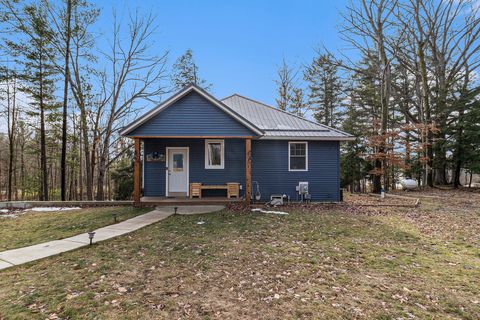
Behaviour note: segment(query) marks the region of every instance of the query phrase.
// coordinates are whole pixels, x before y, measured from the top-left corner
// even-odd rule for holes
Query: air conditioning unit
[[[296,192],[297,191],[299,195],[305,195],[309,193],[309,183],[307,182],[299,182],[299,184],[296,188]]]
[[[288,201],[288,196],[284,194],[283,195],[279,194],[272,194],[270,197],[270,204],[274,206],[284,205],[285,201]]]

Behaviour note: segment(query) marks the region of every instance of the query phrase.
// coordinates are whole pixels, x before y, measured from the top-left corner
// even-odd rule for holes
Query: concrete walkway
[[[89,241],[88,232],[71,237],[47,242],[22,248],[9,250],[0,252],[0,270],[62,253],[89,245]],[[174,206],[159,207],[155,210],[119,223],[100,228],[94,231],[94,243],[112,238],[129,233],[144,227],[162,220],[174,214]],[[177,214],[199,214],[219,211],[223,209],[223,206],[177,206]]]

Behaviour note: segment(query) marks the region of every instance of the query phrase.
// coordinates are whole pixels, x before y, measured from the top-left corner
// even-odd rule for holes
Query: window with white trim
[[[289,171],[308,171],[308,146],[307,142],[289,142]]]
[[[205,140],[205,169],[224,169],[224,140]]]

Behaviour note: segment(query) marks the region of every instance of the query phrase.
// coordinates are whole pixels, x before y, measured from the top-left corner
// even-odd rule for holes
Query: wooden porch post
[[[247,138],[246,140],[245,138],[246,148],[246,171],[245,190],[245,200],[246,204],[250,204],[251,196],[251,138]]]
[[[140,203],[141,184],[140,177],[140,150],[141,146],[140,142],[140,138],[134,138],[134,145],[135,149],[134,154],[134,197],[133,195],[134,201],[134,205],[139,207]]]

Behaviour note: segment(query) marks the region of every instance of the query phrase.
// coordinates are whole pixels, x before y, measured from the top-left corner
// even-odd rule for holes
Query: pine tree
[[[18,41],[7,41],[7,45],[12,51],[16,57],[16,61],[22,68],[20,76],[21,82],[19,89],[30,98],[32,109],[28,114],[39,118],[39,126],[38,130],[39,138],[40,162],[39,178],[40,182],[39,191],[39,199],[48,201],[49,197],[48,186],[48,180],[49,174],[47,160],[47,122],[50,120],[56,120],[52,112],[56,112],[59,106],[55,101],[54,92],[55,88],[54,84],[55,80],[56,71],[53,64],[54,57],[52,56],[55,51],[52,43],[53,39],[53,35],[48,23],[46,12],[41,4],[27,5],[23,7],[24,19],[17,24],[17,29],[25,35],[25,38]]]
[[[281,66],[277,70],[277,80],[275,80],[277,87],[278,98],[276,99],[277,107],[281,110],[303,117],[309,108],[305,98],[304,90],[298,85],[298,69],[292,68],[283,60]]]
[[[359,70],[352,75],[354,82],[354,86],[351,92],[350,100],[351,98],[354,104],[364,112],[368,118],[364,122],[368,124],[362,134],[365,138],[365,151],[368,156],[366,157],[371,163],[373,169],[369,172],[372,179],[373,186],[373,190],[377,191],[381,189],[381,179],[383,172],[382,163],[384,159],[384,154],[378,149],[383,139],[376,139],[380,134],[379,125],[381,110],[380,88],[377,77],[378,73],[374,52],[370,52],[363,57],[361,64],[365,67],[361,70]],[[376,143],[372,143],[374,140]]]
[[[288,110],[291,113],[298,116],[303,117],[308,109],[308,106],[305,100],[304,91],[300,88],[295,88],[292,90],[293,94],[289,103]]]
[[[199,73],[199,68],[194,59],[192,50],[188,49],[184,54],[177,59],[173,66],[173,73],[171,77],[172,87],[173,85],[174,90],[179,90],[189,85],[193,84],[203,88],[203,89],[208,90],[210,89],[212,85],[207,83],[205,79],[200,78]]]
[[[289,105],[292,98],[293,92],[294,72],[287,64],[284,59],[281,66],[277,70],[277,74],[278,78],[275,81],[277,88],[278,98],[276,99],[277,107],[283,111],[287,111]]]
[[[462,168],[466,168],[471,173],[476,173],[480,172],[480,102],[479,98],[480,90],[480,86],[477,86],[472,89],[465,88],[459,91],[456,101],[452,103],[457,111],[455,122],[445,132],[456,139],[451,142],[451,146],[447,145],[451,150],[453,158],[453,184],[454,188],[458,188],[461,184],[460,179]]]
[[[306,69],[304,73],[304,78],[308,84],[309,92],[308,103],[314,111],[313,115],[317,122],[333,127],[338,127],[341,115],[341,105],[343,90],[343,85],[338,72],[337,64],[334,63],[333,58],[330,54],[319,54]]]
[[[345,106],[345,119],[342,124],[342,130],[346,131],[355,136],[355,140],[346,142],[341,145],[342,150],[341,159],[341,183],[342,187],[350,187],[350,192],[356,192],[363,191],[361,182],[368,176],[368,173],[372,168],[370,164],[366,161],[362,155],[366,153],[364,134],[369,129],[369,119],[368,112],[357,105],[355,99],[351,99],[349,104]]]

